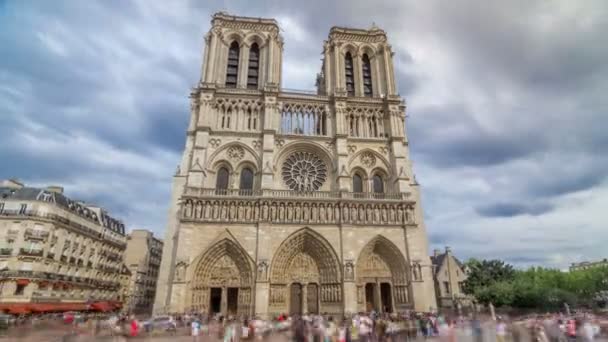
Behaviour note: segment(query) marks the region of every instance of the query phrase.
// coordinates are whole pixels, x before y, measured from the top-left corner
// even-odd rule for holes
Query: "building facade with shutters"
[[[384,31],[374,26],[369,30],[333,27],[322,47],[323,60],[316,91],[289,91],[281,88],[283,41],[277,21],[270,19],[239,17],[217,12],[212,19],[212,27],[206,36],[200,83],[191,92],[191,112],[183,158],[175,175],[155,305],[155,313],[193,311],[211,313],[258,315],[266,317],[280,313],[324,312],[338,314],[370,310],[393,312],[411,309],[427,311],[436,307],[432,269],[420,199],[420,189],[413,175],[405,129],[405,103],[396,90],[392,51]]]
[[[0,310],[19,313],[90,309],[91,304],[103,302],[99,309],[105,311],[122,299],[120,295],[122,258],[126,245],[125,228],[122,222],[112,217],[100,207],[73,200],[65,196],[61,187],[38,188],[28,187],[16,181],[3,181],[0,186]]]
[[[133,229],[127,237],[127,247],[124,254],[124,263],[129,272],[130,276],[128,281],[123,310],[125,312],[140,314],[147,314],[152,312],[154,302],[163,246],[163,242],[154,236],[152,232],[144,229]]]

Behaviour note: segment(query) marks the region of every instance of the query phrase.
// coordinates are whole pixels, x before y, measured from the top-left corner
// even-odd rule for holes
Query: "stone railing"
[[[414,202],[408,199],[410,194],[373,194],[338,192],[309,192],[303,193],[275,190],[253,192],[251,196],[239,196],[237,192],[227,191],[220,195],[213,189],[198,189],[197,193],[187,192],[182,199],[181,208],[181,217],[183,221],[222,222],[237,222],[246,223],[265,222],[295,224],[335,224],[370,225],[378,224],[387,225],[415,225],[414,218]],[[383,195],[380,200],[376,200],[375,195]]]
[[[203,188],[187,187],[183,196],[188,197],[192,196],[197,197],[243,197],[278,198],[301,199],[330,199],[337,200],[344,199],[367,200],[409,201],[412,193],[384,193],[362,192],[326,191],[310,191],[302,192],[287,190],[252,190],[230,189],[207,189]]]

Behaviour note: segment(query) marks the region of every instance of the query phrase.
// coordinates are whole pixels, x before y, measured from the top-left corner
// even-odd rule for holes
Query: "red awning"
[[[27,279],[18,279],[17,281],[17,285],[28,285],[30,281]]]
[[[92,303],[90,307],[91,307],[92,310],[103,312],[111,311],[114,309],[114,305],[111,304],[111,303],[104,301],[102,302],[98,302]]]
[[[26,314],[30,313],[30,311],[26,304],[14,304],[13,306],[9,307],[8,312],[11,314],[16,314],[14,315],[22,314]]]

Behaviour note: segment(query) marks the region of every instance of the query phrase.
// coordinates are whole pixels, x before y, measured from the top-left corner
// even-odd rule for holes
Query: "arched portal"
[[[269,312],[274,313],[289,312],[294,314],[328,312],[329,313],[340,313],[342,305],[341,269],[338,257],[329,243],[319,234],[308,228],[304,228],[296,232],[286,239],[279,247],[273,258],[270,273],[270,295]]]
[[[360,254],[356,264],[357,295],[357,299],[359,310],[366,311],[370,311],[373,309],[380,312],[392,312],[405,310],[409,306],[408,289],[408,264],[400,251],[393,243],[383,236],[375,236],[363,249]]]
[[[244,250],[234,241],[227,239],[223,239],[214,244],[200,257],[195,267],[191,283],[191,309],[198,312],[207,313],[221,313],[225,315],[250,314],[252,293],[253,271],[252,262]]]

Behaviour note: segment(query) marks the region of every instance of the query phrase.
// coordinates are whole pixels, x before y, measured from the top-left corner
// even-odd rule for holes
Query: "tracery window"
[[[363,182],[362,177],[358,174],[354,174],[353,179],[353,192],[358,193],[362,193],[363,191]]]
[[[298,191],[314,191],[319,190],[324,183],[327,177],[327,165],[318,156],[312,153],[304,152],[295,152],[286,159],[282,167],[282,173],[284,182],[291,190]]]
[[[345,73],[346,87],[347,93],[350,97],[355,95],[355,91],[354,72],[353,59],[350,53],[351,52],[347,52],[345,56]]]
[[[259,65],[259,56],[260,56],[258,44],[254,43],[251,47],[249,52],[248,75],[247,84],[247,88],[252,89],[258,89]]]
[[[229,173],[227,168],[223,167],[222,167],[218,170],[216,180],[216,192],[219,194],[225,194],[227,189],[228,189],[229,179]]]
[[[372,73],[371,66],[369,58],[367,54],[364,54],[362,58],[362,70],[363,84],[364,96],[371,97],[373,93],[372,77]]]
[[[373,187],[374,193],[384,193],[384,182],[382,176],[381,176],[377,174],[373,176]]]
[[[250,195],[252,192],[253,188],[254,176],[253,171],[249,168],[245,168],[241,170],[240,179],[240,184],[239,188],[242,195]]]
[[[238,76],[238,71],[239,57],[240,51],[239,44],[234,40],[229,47],[227,65],[226,81],[225,86],[228,88],[236,88],[237,84]]]

